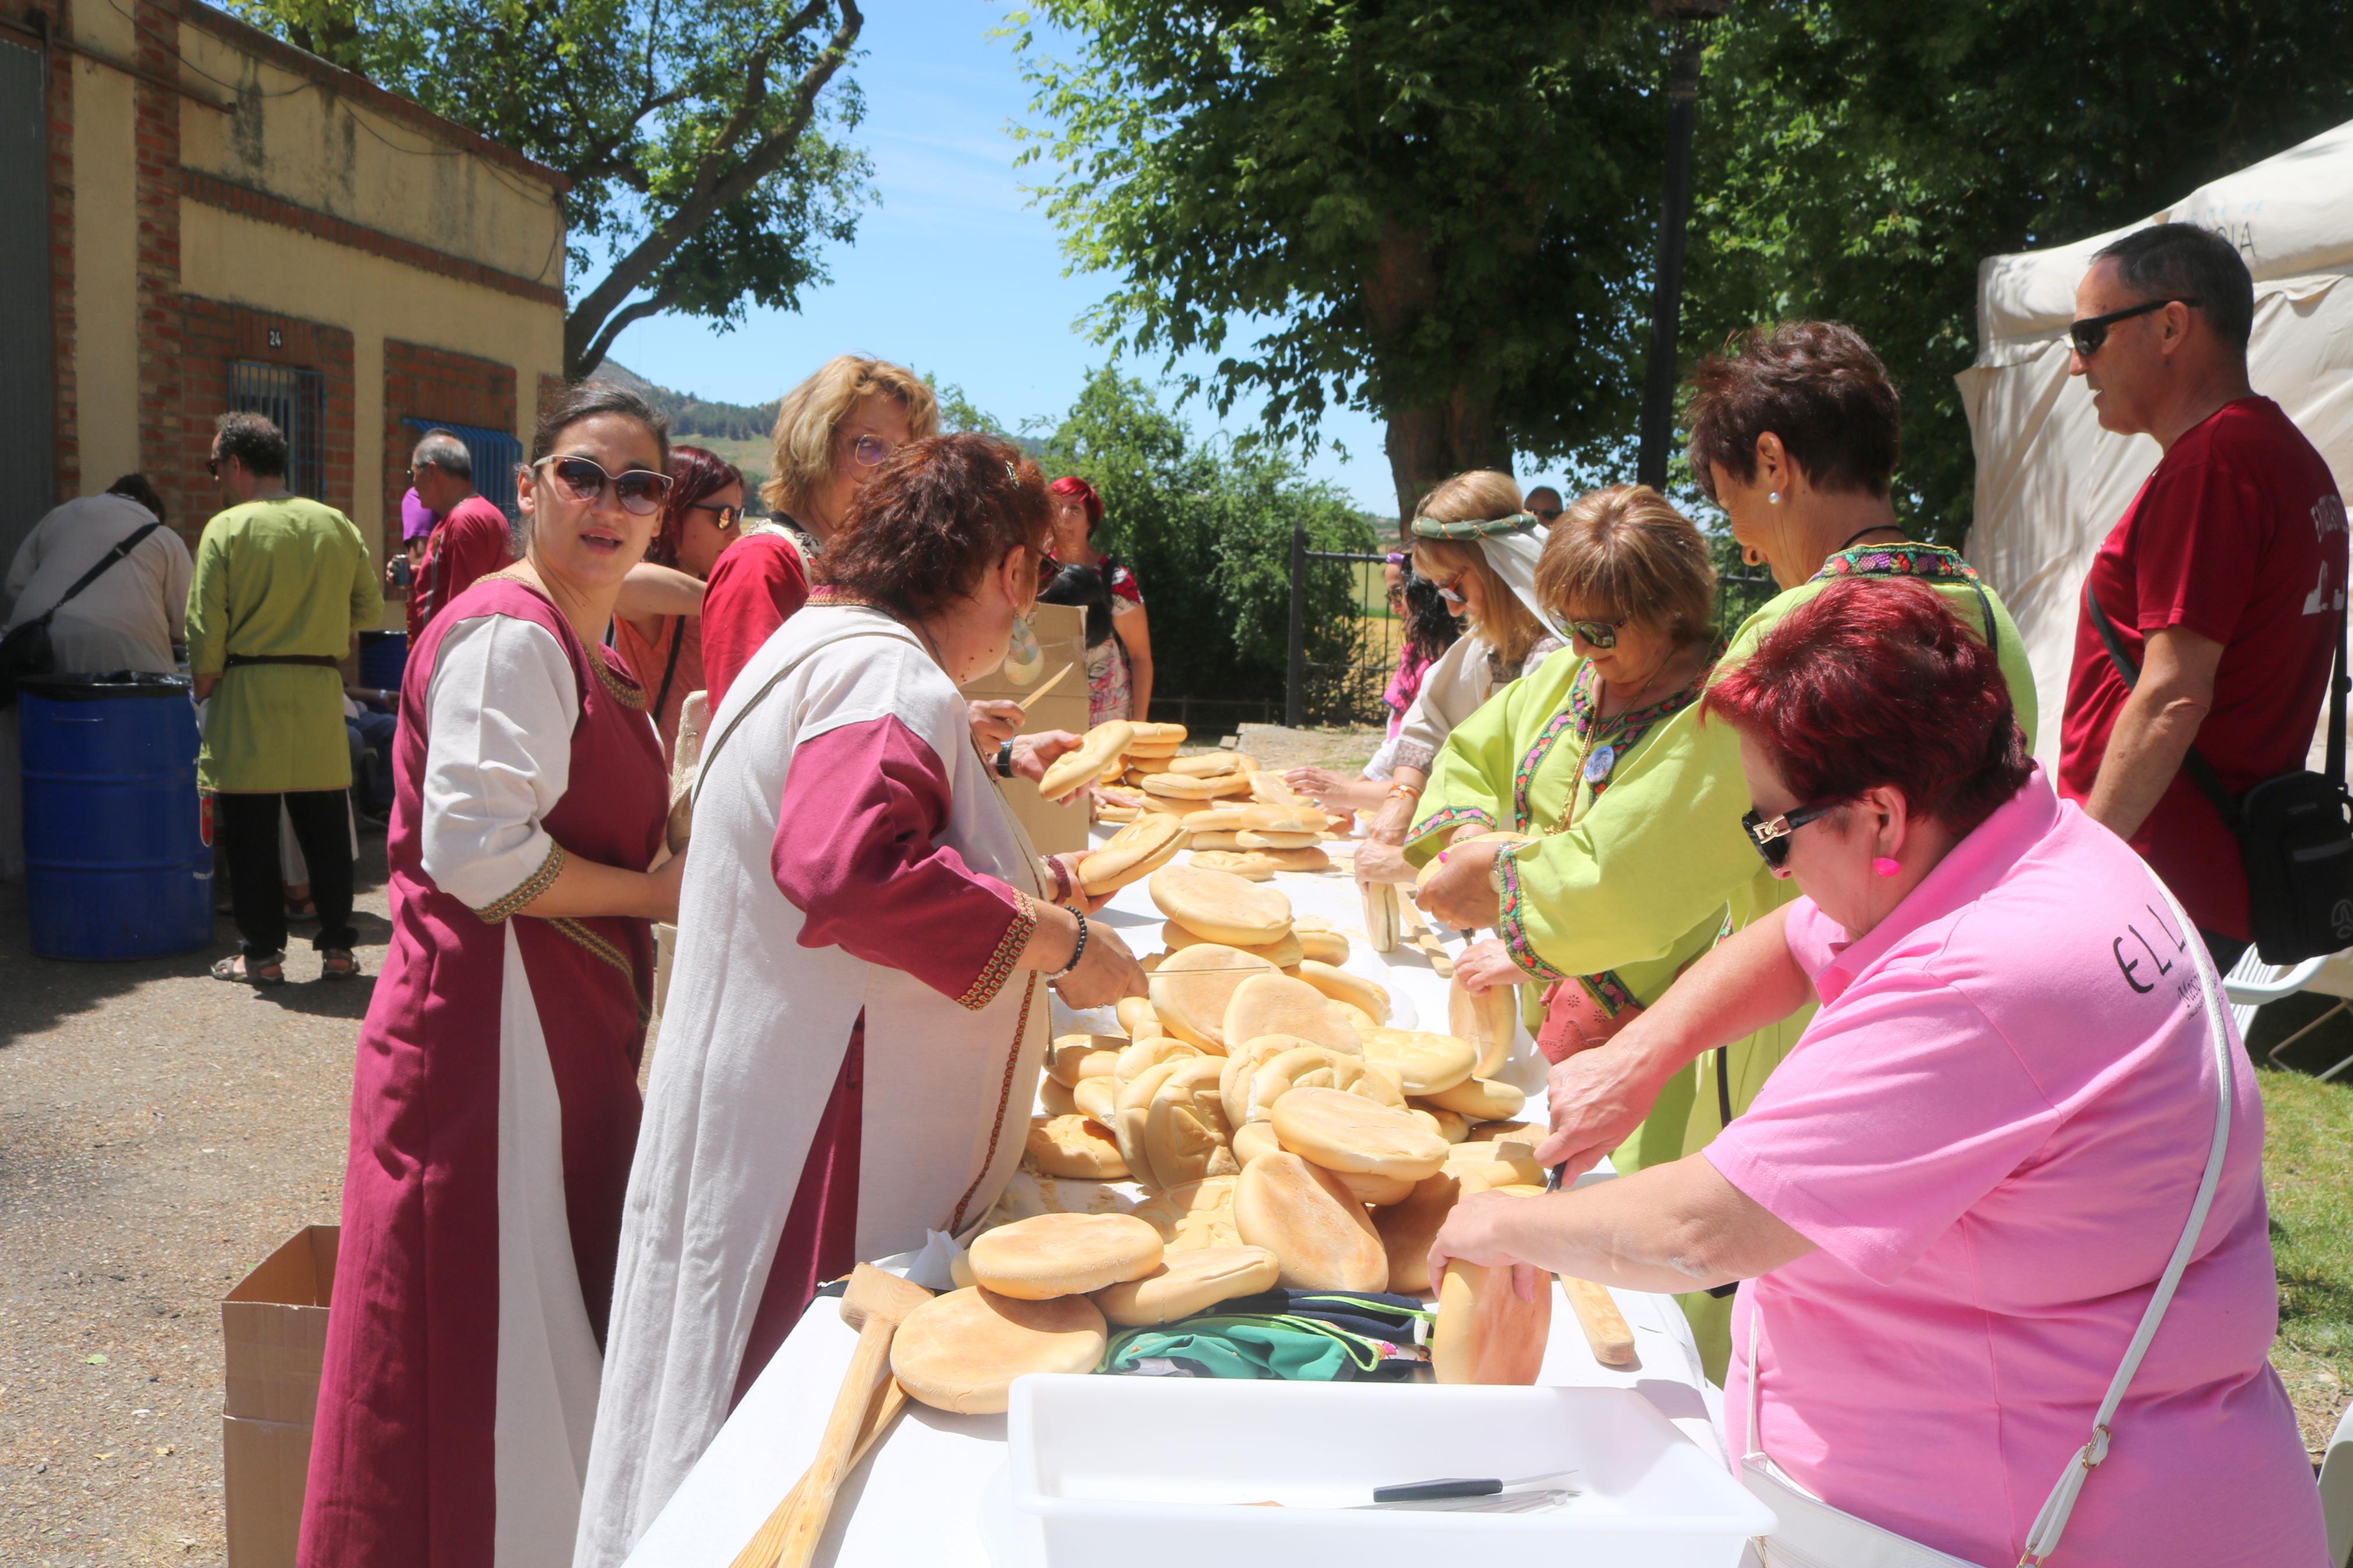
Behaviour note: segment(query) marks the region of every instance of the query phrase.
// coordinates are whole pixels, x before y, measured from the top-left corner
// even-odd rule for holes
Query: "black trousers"
[[[311,896],[321,924],[312,944],[319,949],[352,949],[358,940],[350,921],[354,897],[346,791],[328,790],[279,794],[226,794],[215,796],[215,816],[228,868],[234,920],[240,935],[240,952],[249,958],[270,958],[283,952],[287,938],[282,861],[280,851],[279,814],[281,801],[310,871]]]

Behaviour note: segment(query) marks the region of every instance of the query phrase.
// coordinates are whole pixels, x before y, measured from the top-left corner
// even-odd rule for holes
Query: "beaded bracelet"
[[[1057,983],[1073,973],[1082,962],[1089,939],[1089,926],[1085,914],[1073,911],[1078,926],[1077,939],[1071,960],[1066,968],[1049,976],[1050,984]]]

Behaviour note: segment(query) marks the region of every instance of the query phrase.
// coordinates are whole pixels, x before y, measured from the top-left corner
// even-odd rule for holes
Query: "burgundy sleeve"
[[[2252,595],[2259,555],[2253,534],[2257,503],[2227,466],[2209,458],[2153,478],[2138,509],[2131,551],[2137,592],[2137,628],[2145,635],[2179,627],[2224,644],[2232,639]]]
[[[935,842],[949,811],[948,778],[934,751],[893,716],[843,726],[801,743],[795,752],[780,805],[780,825],[771,852],[772,873],[780,890],[807,918],[799,942],[808,947],[837,946],[868,962],[902,970],[973,1011],[987,1005],[1004,986],[1038,922],[1034,905],[1025,893],[969,868],[954,848]]]
[[[723,551],[708,579],[701,620],[702,665],[709,703],[715,713],[733,680],[775,629],[802,606],[809,593],[800,556],[788,541],[767,535],[753,535]]]

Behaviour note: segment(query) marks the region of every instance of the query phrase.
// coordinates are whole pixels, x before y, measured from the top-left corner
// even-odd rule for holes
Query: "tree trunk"
[[[1387,411],[1387,447],[1401,524],[1410,521],[1421,498],[1442,480],[1467,469],[1492,468],[1512,473],[1512,454],[1489,395],[1458,385],[1441,401]]]

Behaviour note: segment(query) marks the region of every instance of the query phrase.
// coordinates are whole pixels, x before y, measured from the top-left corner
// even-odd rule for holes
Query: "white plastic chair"
[[[2348,1405],[2329,1440],[2317,1479],[2330,1563],[2342,1568],[2353,1548],[2353,1405]]]
[[[2328,961],[2326,957],[2310,958],[2289,967],[2265,963],[2251,945],[2225,978],[2224,986],[2235,1025],[2242,1041],[2247,1037],[2259,1006],[2305,990]],[[2339,998],[2331,1007],[2273,1047],[2266,1055],[2273,1066],[2278,1066],[2282,1053],[2340,1012],[2353,1005],[2353,1002]],[[2353,1064],[2351,1056],[2318,1076],[2325,1082]]]

